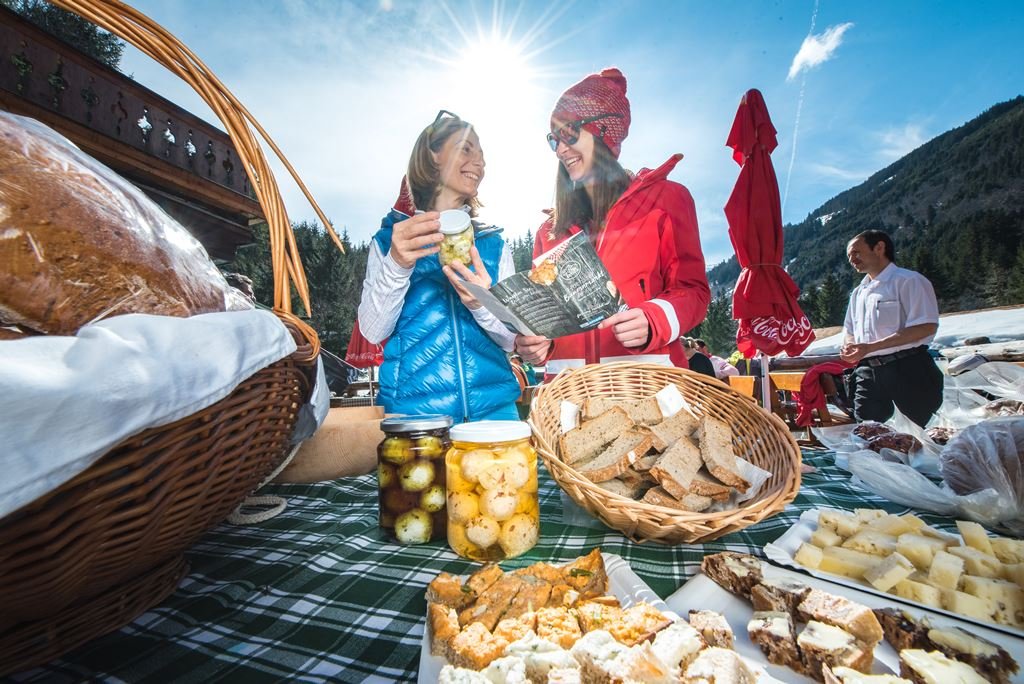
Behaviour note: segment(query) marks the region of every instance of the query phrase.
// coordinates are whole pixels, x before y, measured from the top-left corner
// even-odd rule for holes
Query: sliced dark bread
[[[691,493],[690,484],[703,463],[699,448],[687,437],[682,436],[670,445],[650,469],[651,476],[656,480],[672,495],[679,498]]]
[[[594,458],[576,465],[578,472],[593,482],[598,483],[613,479],[626,471],[635,461],[646,453],[651,448],[651,439],[649,435],[633,431],[628,431],[614,440],[608,447]]]
[[[612,493],[626,498],[636,500],[644,491],[647,486],[642,480],[636,480],[626,481],[620,477],[598,483],[598,486]]]
[[[596,397],[586,399],[583,404],[581,417],[584,422],[595,418],[616,406],[623,408],[635,423],[643,425],[653,425],[663,422],[663,417],[658,403],[654,395],[644,399],[634,400],[615,399],[607,397]]]
[[[701,419],[700,426],[700,449],[702,458],[710,473],[724,484],[734,487],[741,492],[746,492],[751,485],[738,474],[735,454],[732,445],[732,431],[729,425],[716,419],[706,416]]]
[[[684,409],[656,425],[649,426],[653,436],[653,446],[658,452],[663,452],[674,442],[682,436],[690,437],[699,426],[699,421]]]
[[[633,426],[634,422],[622,407],[614,407],[597,417],[566,433],[559,438],[559,446],[562,460],[568,465],[592,459],[601,453],[605,447]]]
[[[647,491],[642,500],[643,502],[665,507],[692,512],[700,512],[706,510],[712,503],[712,499],[694,494],[688,494],[680,499],[674,497],[661,487],[655,487]]]

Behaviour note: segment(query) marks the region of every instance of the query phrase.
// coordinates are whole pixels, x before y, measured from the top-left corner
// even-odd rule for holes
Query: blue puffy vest
[[[384,349],[384,360],[380,370],[380,400],[387,412],[407,414],[443,414],[451,416],[456,423],[478,418],[513,403],[519,397],[520,389],[505,353],[476,322],[472,314],[462,303],[434,257],[425,257],[417,261],[397,324]],[[498,229],[478,229],[476,246],[492,280],[497,281],[499,263],[503,242]],[[394,224],[408,218],[404,213],[393,209],[382,221],[381,229],[373,236],[384,255],[389,252]]]

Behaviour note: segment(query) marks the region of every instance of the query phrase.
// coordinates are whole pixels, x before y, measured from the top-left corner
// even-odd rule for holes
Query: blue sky
[[[852,186],[919,145],[1022,91],[1024,3],[1012,1],[713,2],[580,0],[556,2],[446,2],[313,0],[237,1],[138,0],[131,3],[172,32],[201,57],[275,138],[332,221],[356,242],[367,241],[394,200],[414,139],[443,107],[476,124],[488,163],[480,194],[489,218],[515,237],[536,229],[551,201],[556,163],[544,140],[552,104],[566,87],[604,66],[615,65],[626,74],[633,122],[620,159],[628,169],[657,166],[676,151],[686,155],[671,177],[689,187],[696,201],[706,262],[710,266],[732,255],[723,208],[739,171],[724,144],[741,95],[750,87],[762,90],[781,142],[773,156],[784,200],[784,222],[798,222],[827,199]],[[128,50],[121,66],[141,83],[211,121],[215,119],[191,90],[138,52]],[[277,172],[291,220],[312,219],[315,214],[281,170]]]

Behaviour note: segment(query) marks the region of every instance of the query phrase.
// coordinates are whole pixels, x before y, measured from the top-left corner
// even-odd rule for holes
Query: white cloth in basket
[[[145,429],[164,425],[202,410],[228,395],[239,383],[261,369],[295,352],[296,345],[287,329],[275,315],[267,311],[253,310],[206,314],[185,318],[134,314],[115,317],[81,328],[76,336],[42,336],[0,343],[0,518],[78,475],[118,442]]]

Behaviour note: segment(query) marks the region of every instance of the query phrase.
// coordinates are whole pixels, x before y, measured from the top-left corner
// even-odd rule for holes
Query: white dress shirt
[[[933,287],[927,278],[914,271],[902,268],[891,263],[874,278],[866,275],[851,295],[844,325],[845,333],[853,338],[855,344],[872,343],[890,336],[910,326],[927,323],[938,323],[938,309]],[[916,341],[870,353],[867,357],[883,355],[928,344],[934,339],[934,334]]]
[[[398,321],[414,268],[404,268],[397,264],[390,254],[384,255],[376,241],[371,241],[358,316],[360,329],[364,337],[372,344],[379,344],[391,335]],[[516,333],[511,331],[483,306],[471,311],[476,322],[504,352],[512,352]],[[507,243],[504,243],[499,261],[498,282],[516,273],[513,258]],[[457,306],[464,306],[459,300]]]

